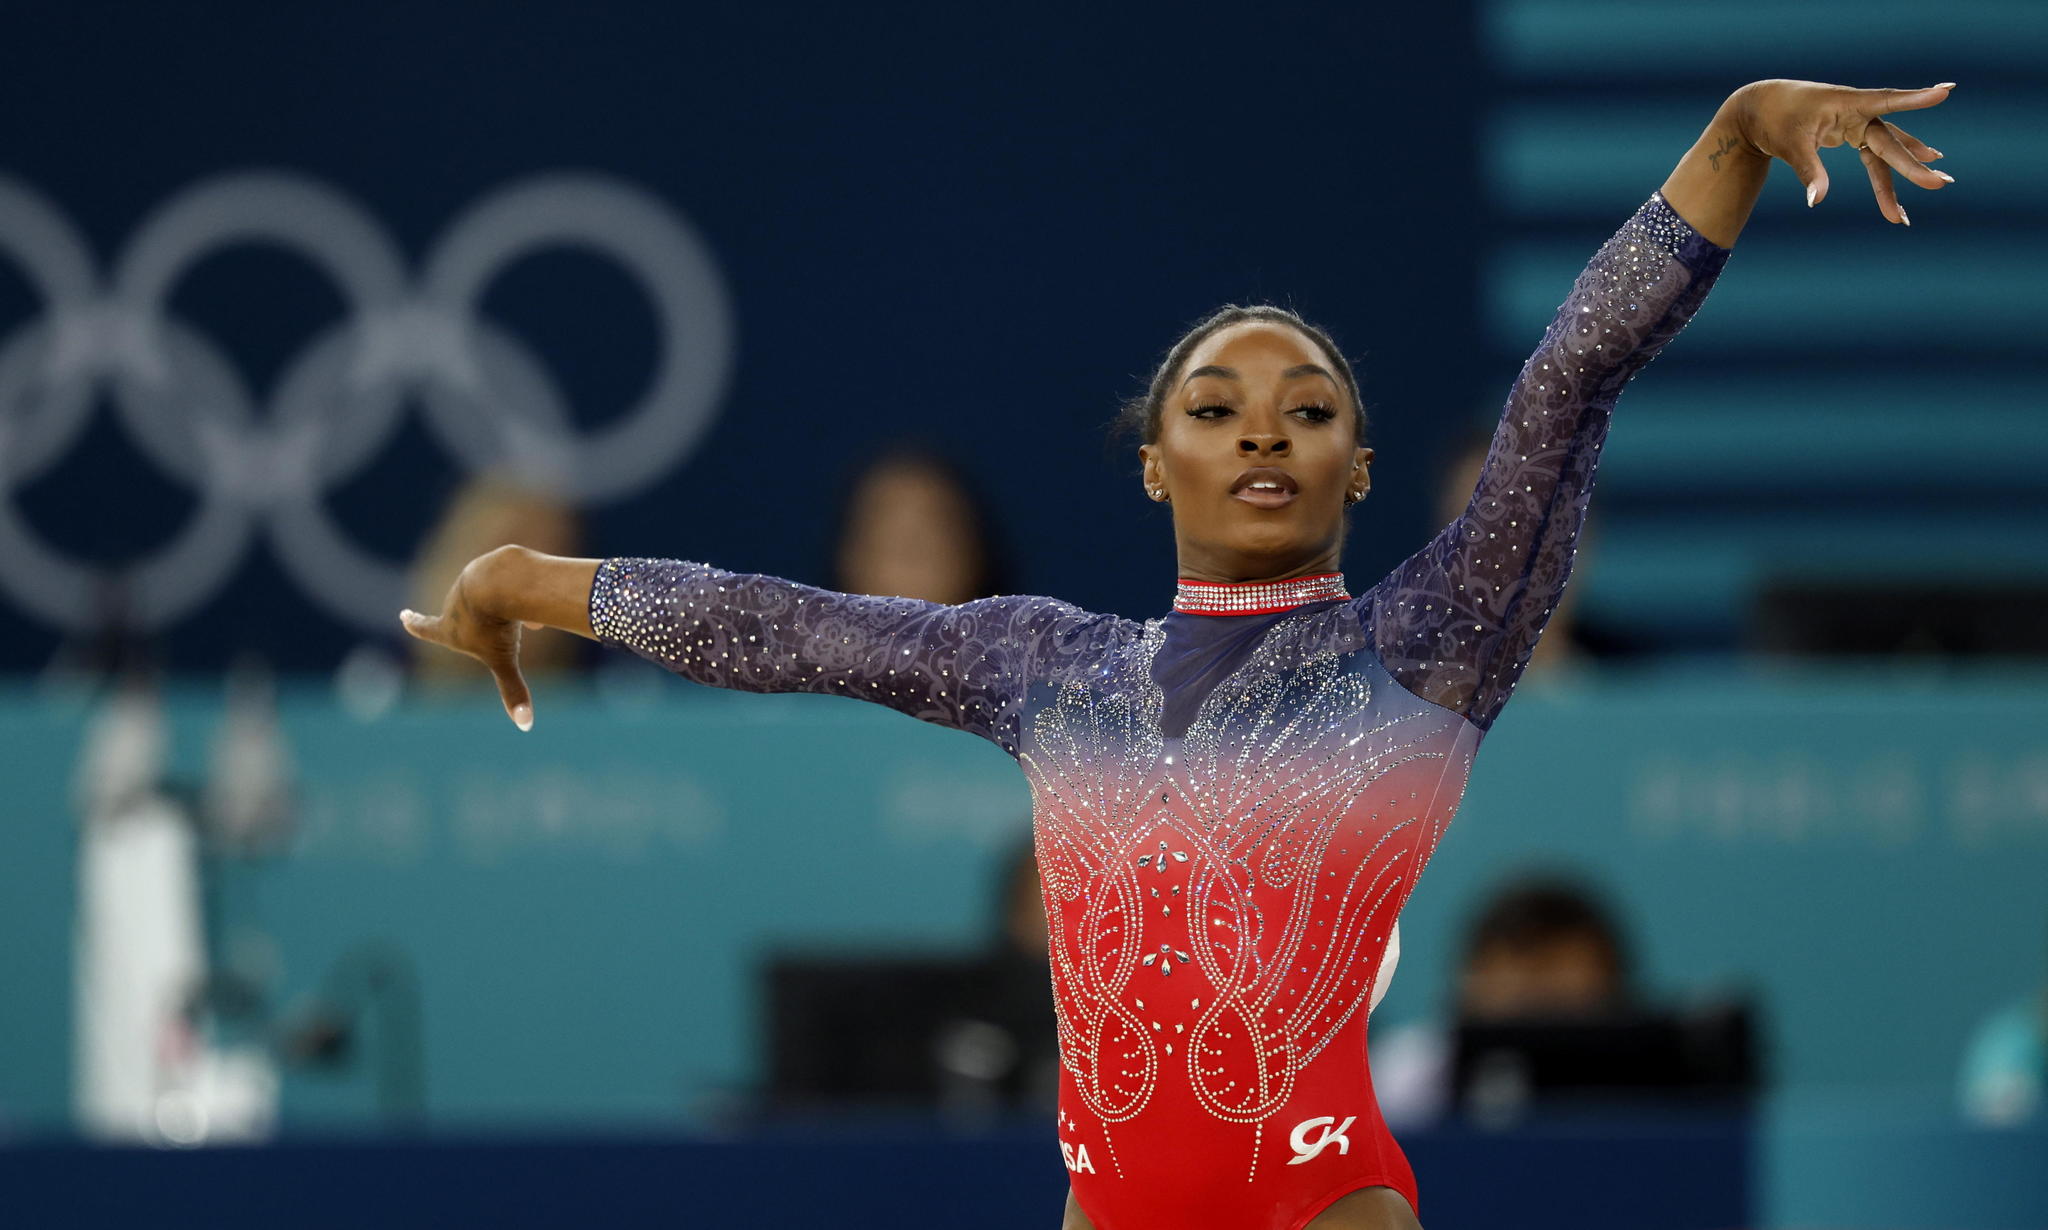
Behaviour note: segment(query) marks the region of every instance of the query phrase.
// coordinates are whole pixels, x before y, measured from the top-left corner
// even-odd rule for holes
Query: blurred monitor
[[[940,1096],[940,1070],[934,1058],[940,1029],[951,1017],[978,961],[972,958],[831,956],[786,954],[772,957],[766,965],[765,984],[770,1040],[769,1101],[778,1110],[813,1109],[862,1105],[912,1107],[933,1105]]]
[[[1977,656],[2048,656],[2048,582],[1967,583],[1829,582],[1780,578],[1764,584],[1752,608],[1748,640],[1752,650],[1792,654]]]
[[[1751,1008],[1744,1002],[1692,1011],[1636,1010],[1590,1018],[1522,1018],[1461,1022],[1455,1032],[1452,1078],[1458,1106],[1470,1112],[1537,1102],[1740,1098],[1755,1090],[1759,1076]]]

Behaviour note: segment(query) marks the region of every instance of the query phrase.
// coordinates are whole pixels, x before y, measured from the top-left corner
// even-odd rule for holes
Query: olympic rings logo
[[[99,594],[112,571],[56,552],[23,520],[11,494],[55,463],[76,440],[101,395],[148,460],[200,494],[200,508],[162,550],[119,570],[137,626],[160,630],[196,609],[230,578],[259,526],[269,532],[279,558],[310,597],[346,621],[381,632],[406,599],[404,568],[361,550],[325,512],[323,497],[372,461],[414,404],[460,465],[505,470],[586,504],[618,499],[645,488],[683,460],[710,424],[731,368],[733,327],[726,290],[707,249],[687,221],[640,188],[596,177],[550,174],[497,190],[457,217],[411,279],[390,237],[354,202],[324,184],[290,174],[244,173],[204,181],[179,194],[147,219],[103,283],[83,237],[34,189],[0,176],[0,254],[24,271],[46,310],[0,343],[0,590],[35,617],[73,631],[87,631],[101,618]],[[544,362],[525,343],[476,314],[481,295],[516,259],[552,246],[591,251],[616,263],[637,282],[657,315],[655,367],[644,398],[601,430],[580,435]],[[267,404],[259,409],[229,354],[166,309],[178,280],[205,255],[249,243],[297,254],[329,278],[345,303],[345,317],[286,362]]]

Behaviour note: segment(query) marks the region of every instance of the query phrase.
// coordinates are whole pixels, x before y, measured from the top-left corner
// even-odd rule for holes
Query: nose
[[[1289,441],[1286,436],[1274,433],[1243,433],[1238,440],[1238,447],[1241,455],[1250,456],[1263,454],[1275,456],[1283,456],[1289,453]]]

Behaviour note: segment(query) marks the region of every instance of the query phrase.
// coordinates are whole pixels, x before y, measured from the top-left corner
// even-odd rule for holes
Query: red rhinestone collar
[[[1173,609],[1184,613],[1222,616],[1267,614],[1285,611],[1309,602],[1350,599],[1341,573],[1328,573],[1278,581],[1233,583],[1216,583],[1180,579]]]

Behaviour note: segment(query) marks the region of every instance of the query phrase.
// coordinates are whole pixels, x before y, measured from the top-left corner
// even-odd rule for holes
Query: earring
[[[1361,493],[1354,491],[1347,491],[1344,503],[1348,506],[1357,503],[1364,497]]]
[[[1149,495],[1153,500],[1162,502],[1167,500],[1167,494],[1160,488],[1154,487],[1148,489]]]

